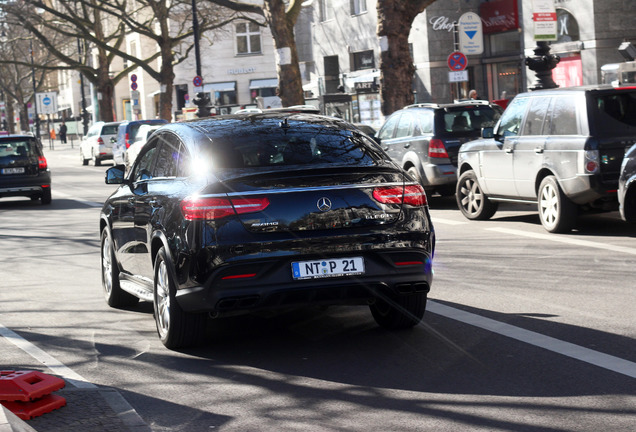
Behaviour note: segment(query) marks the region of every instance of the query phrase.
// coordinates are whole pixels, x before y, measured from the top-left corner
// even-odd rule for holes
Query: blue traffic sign
[[[451,71],[462,71],[466,68],[467,64],[467,60],[466,56],[462,53],[457,51],[450,54],[448,58],[448,65]]]

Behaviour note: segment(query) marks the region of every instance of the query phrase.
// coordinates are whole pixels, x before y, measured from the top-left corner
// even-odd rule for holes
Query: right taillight
[[[429,149],[428,153],[429,157],[434,158],[448,158],[449,156],[442,140],[438,139],[431,139],[429,143]]]
[[[584,152],[584,163],[585,173],[592,174],[597,172],[599,168],[599,152],[596,150],[588,150]]]
[[[403,187],[383,187],[375,188],[373,192],[373,197],[379,202],[385,204],[402,204],[402,203],[418,207],[421,206],[427,205],[427,198],[424,190],[421,185],[408,185]]]
[[[214,220],[237,214],[241,214],[255,212],[264,210],[269,204],[269,200],[263,197],[255,198],[236,198],[232,199],[224,198],[194,197],[188,197],[181,202],[181,208],[183,216],[187,220]]]
[[[129,134],[127,132],[125,135],[125,146],[127,150],[130,146],[129,138]]]

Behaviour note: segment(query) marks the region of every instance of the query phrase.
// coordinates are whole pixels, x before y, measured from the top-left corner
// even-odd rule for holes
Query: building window
[[[249,23],[240,23],[236,24],[237,54],[261,54],[261,47],[260,26],[251,22]]]
[[[366,0],[350,0],[351,15],[358,15],[367,12],[367,9]]]
[[[217,106],[232,105],[236,105],[237,101],[236,82],[222,82],[218,83],[204,84],[204,92],[208,94],[213,105]]]
[[[364,51],[353,53],[353,70],[371,69],[375,68],[375,63],[374,54],[373,50]]]
[[[332,0],[320,0],[319,7],[320,17],[320,21],[323,22],[333,19],[333,13],[334,15],[332,4]]]

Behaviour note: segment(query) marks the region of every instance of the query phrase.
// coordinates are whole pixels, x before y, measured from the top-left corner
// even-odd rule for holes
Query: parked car
[[[117,135],[117,130],[121,122],[95,122],[89,129],[83,138],[80,143],[80,160],[83,165],[87,165],[92,160],[95,166],[101,165],[102,160],[113,160],[113,142]]]
[[[106,170],[106,183],[120,186],[105,202],[100,215],[102,280],[106,302],[113,307],[130,307],[140,299],[153,302],[158,335],[169,349],[199,342],[206,318],[309,305],[356,304],[369,305],[373,316],[380,326],[393,329],[412,327],[422,320],[432,279],[432,265],[435,237],[423,188],[394,163],[367,137],[342,120],[301,113],[268,112],[222,116],[166,125],[155,132],[140,153],[126,177],[123,165]]]
[[[169,121],[162,119],[152,119],[148,120],[134,120],[121,122],[117,131],[116,141],[113,144],[113,157],[115,164],[126,164],[125,160],[126,152],[135,141],[140,127],[143,125],[160,125],[167,124]]]
[[[541,222],[548,232],[568,232],[575,226],[579,209],[609,211],[618,209],[617,192],[621,161],[627,148],[636,143],[636,87],[617,88],[607,85],[588,86],[536,91],[517,95],[507,108],[495,128],[484,128],[483,139],[463,144],[459,152],[459,178],[456,197],[459,208],[468,219],[488,219],[494,214],[500,201],[515,201],[537,205]]]
[[[618,194],[620,213],[624,220],[631,223],[636,223],[636,144],[628,150],[623,159],[620,172]]]
[[[40,199],[42,204],[50,204],[52,200],[51,195],[51,173],[40,142],[37,138],[29,135],[2,135],[0,139],[0,198],[6,197],[25,196],[35,200]]]
[[[436,192],[443,196],[454,194],[457,180],[457,154],[460,144],[479,137],[483,127],[494,125],[502,110],[498,106],[490,104],[486,101],[469,101],[450,104],[419,104],[407,106],[389,116],[375,137],[384,150],[413,177],[419,180],[428,193]]]
[[[144,124],[140,125],[138,129],[134,140],[130,146],[125,150],[124,157],[124,163],[128,169],[132,164],[140,151],[146,143],[151,134],[165,123],[161,124]]]

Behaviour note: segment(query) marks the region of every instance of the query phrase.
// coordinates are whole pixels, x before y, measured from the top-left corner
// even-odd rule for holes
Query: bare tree
[[[304,0],[263,0],[263,7],[232,0],[209,0],[207,1],[237,11],[258,14],[264,16],[272,34],[276,50],[276,58],[279,86],[279,95],[284,106],[304,104],[304,97],[294,33],[294,27],[297,21]]]
[[[408,39],[414,19],[419,14],[424,11],[426,7],[432,4],[436,0],[377,0],[378,26],[377,34],[381,42],[381,54],[380,59],[382,111],[385,116],[413,102],[414,98],[412,91],[412,85],[415,69],[409,48]]]

